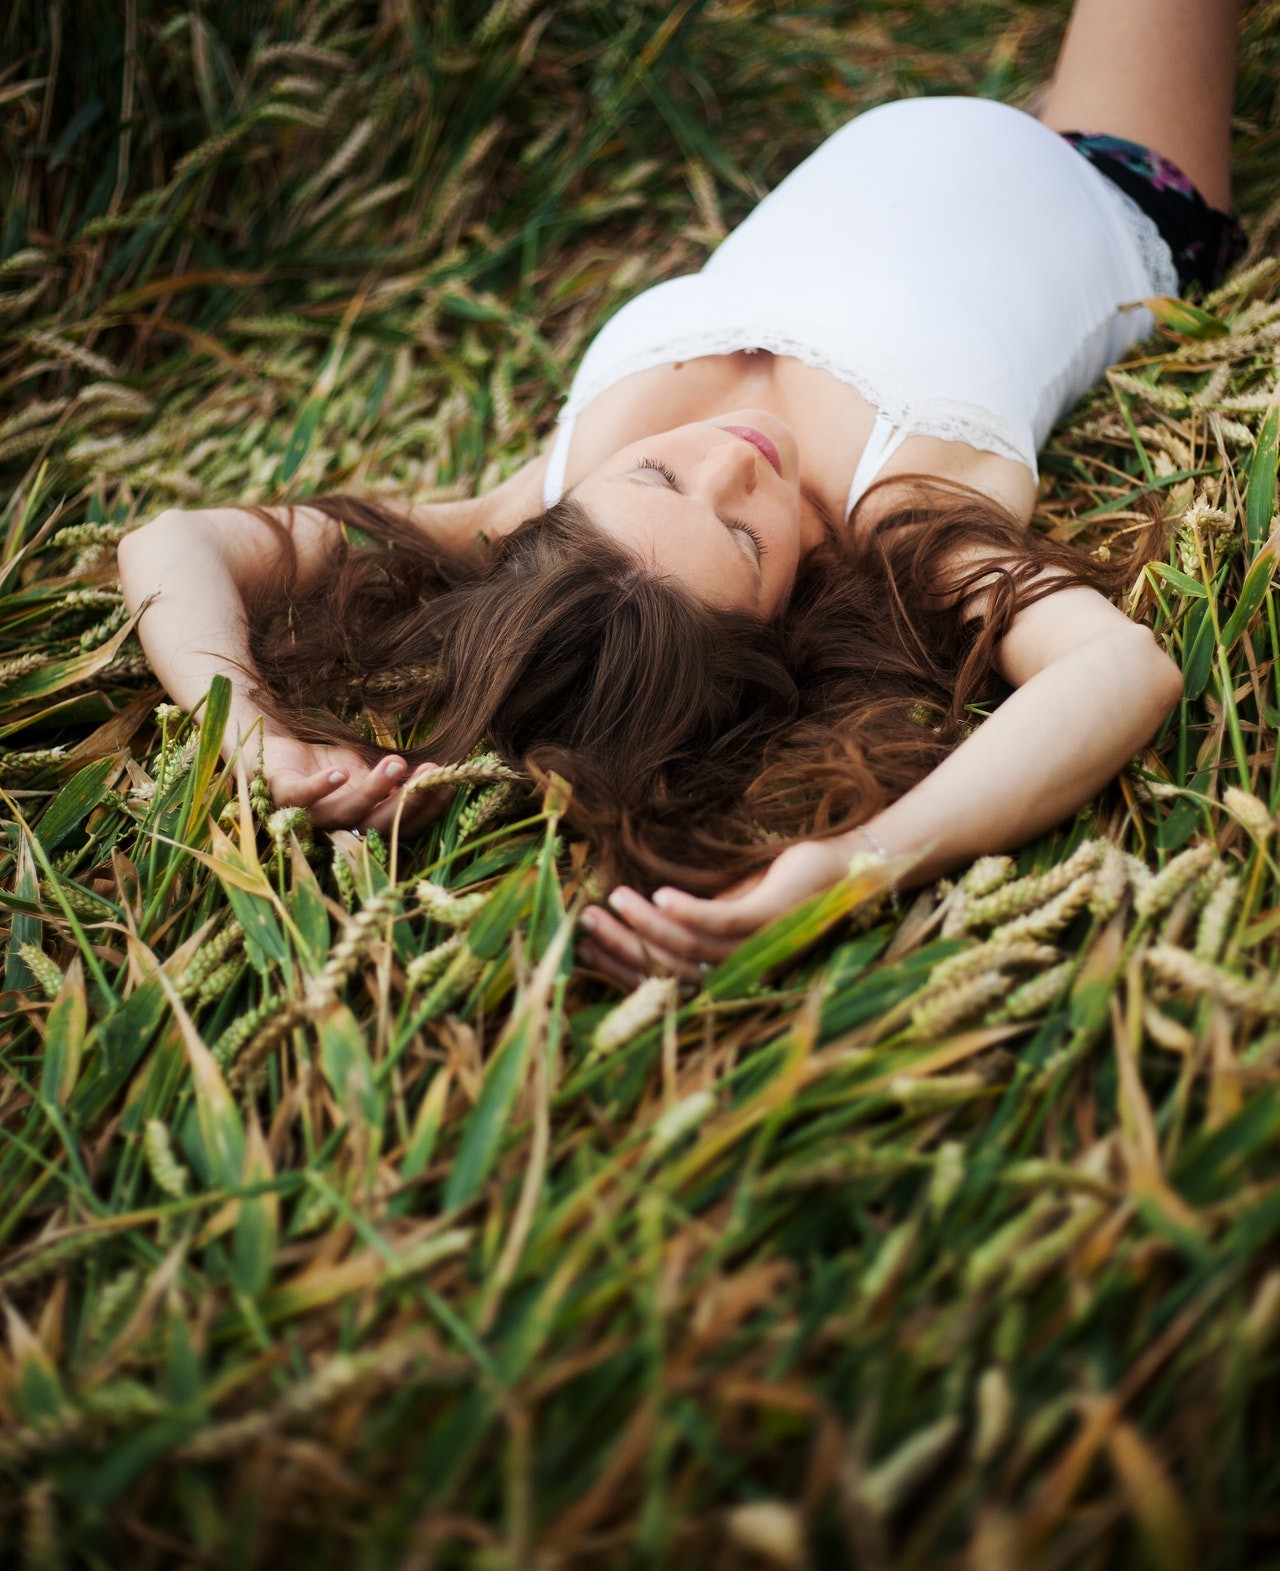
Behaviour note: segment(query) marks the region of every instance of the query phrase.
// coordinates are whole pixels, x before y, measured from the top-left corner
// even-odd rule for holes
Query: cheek
[[[786,564],[788,570],[793,572],[801,553],[801,531],[798,513],[780,508],[767,542],[781,561]]]

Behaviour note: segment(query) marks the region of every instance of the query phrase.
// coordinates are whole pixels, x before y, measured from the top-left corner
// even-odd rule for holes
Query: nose
[[[758,482],[758,461],[763,461],[754,446],[737,435],[725,433],[723,437],[713,440],[706,453],[703,464],[714,486],[750,496]]]

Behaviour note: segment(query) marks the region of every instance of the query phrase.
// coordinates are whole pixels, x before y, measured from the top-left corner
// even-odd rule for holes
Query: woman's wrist
[[[849,834],[848,843],[851,848],[850,861],[859,856],[870,854],[887,866],[892,864],[891,853],[878,833],[868,823],[857,827]],[[889,900],[895,915],[901,911],[900,891],[896,877],[891,879],[888,888]]]

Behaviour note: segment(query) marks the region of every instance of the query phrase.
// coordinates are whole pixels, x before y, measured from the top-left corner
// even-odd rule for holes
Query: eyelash
[[[728,520],[732,527],[745,533],[753,542],[759,558],[762,560],[766,554],[766,548],[759,532],[743,521],[732,519]],[[678,487],[677,477],[673,470],[664,463],[641,457],[637,467],[652,469],[662,474],[668,483],[674,488]]]

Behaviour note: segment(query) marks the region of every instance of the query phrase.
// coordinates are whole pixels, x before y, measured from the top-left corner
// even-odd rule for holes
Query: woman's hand
[[[436,792],[407,790],[437,766],[426,762],[411,770],[404,759],[391,754],[370,765],[352,748],[331,744],[307,743],[294,738],[267,733],[263,743],[262,766],[274,802],[280,807],[297,806],[306,809],[314,827],[390,830],[401,800],[405,802],[399,818],[399,832],[403,837],[419,832],[446,808],[453,793],[448,787]]]
[[[851,855],[864,846],[847,836],[804,841],[783,851],[770,866],[709,900],[669,887],[658,889],[651,901],[624,885],[614,889],[608,898],[612,911],[597,906],[586,909],[581,920],[593,940],[579,947],[582,961],[630,989],[649,974],[672,974],[686,981],[699,982],[707,970],[729,956],[739,943],[809,897],[834,886],[845,875]]]

